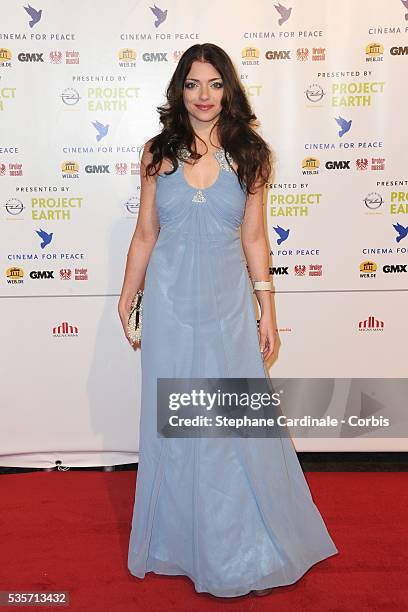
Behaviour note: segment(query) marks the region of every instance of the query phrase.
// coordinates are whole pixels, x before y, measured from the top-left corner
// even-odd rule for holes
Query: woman
[[[275,343],[275,325],[270,290],[255,290],[261,309],[259,336],[247,264],[252,281],[269,281],[269,253],[263,224],[263,191],[271,172],[270,149],[254,128],[256,120],[229,56],[215,44],[196,44],[183,53],[167,89],[167,105],[158,108],[163,130],[145,144],[141,161],[141,196],[138,220],[128,254],[125,276],[118,307],[125,334],[131,300],[144,281],[141,352],[142,384],[139,461],[136,495],[129,547],[128,568],[133,575],[143,579],[146,572],[190,576],[197,592],[207,592],[220,597],[234,597],[248,593],[265,594],[277,586],[294,583],[315,563],[338,552],[314,503],[290,438],[158,438],[156,427],[156,378],[226,377],[266,378],[265,361],[271,356]]]

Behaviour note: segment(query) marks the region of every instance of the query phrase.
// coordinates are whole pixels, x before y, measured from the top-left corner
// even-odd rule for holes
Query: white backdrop
[[[140,351],[133,353],[124,338],[116,309],[127,253],[139,210],[139,154],[144,142],[159,130],[156,106],[164,102],[164,90],[182,52],[195,43],[213,42],[223,47],[232,58],[262,126],[261,131],[274,150],[277,168],[268,189],[265,207],[273,263],[277,314],[281,347],[270,377],[283,380],[295,377],[331,379],[331,393],[324,406],[344,414],[350,386],[359,379],[406,378],[408,203],[405,148],[406,136],[407,11],[399,0],[385,3],[380,0],[292,2],[281,4],[260,0],[249,4],[234,1],[198,3],[178,1],[156,3],[122,0],[112,3],[83,0],[66,4],[61,1],[42,0],[33,4],[15,3],[3,10],[0,37],[0,162],[2,274],[0,312],[3,323],[0,464],[20,466],[97,465],[137,461],[140,390]],[[297,450],[406,450],[407,417],[397,395],[390,404],[384,399],[380,410],[393,410],[392,437],[378,437],[375,429],[368,435],[322,439],[295,439]],[[315,406],[304,404],[299,411],[313,413]]]

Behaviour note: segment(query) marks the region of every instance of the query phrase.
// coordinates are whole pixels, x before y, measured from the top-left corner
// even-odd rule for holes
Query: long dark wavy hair
[[[253,112],[230,57],[224,50],[215,44],[207,43],[193,45],[182,54],[175,71],[166,89],[167,104],[157,107],[163,127],[160,133],[153,137],[150,144],[152,159],[146,168],[146,177],[154,175],[159,172],[163,158],[169,159],[174,167],[164,174],[173,174],[178,168],[177,151],[182,146],[189,148],[191,159],[198,159],[202,156],[196,150],[195,137],[183,99],[184,83],[194,61],[210,62],[220,74],[223,82],[222,110],[213,128],[217,126],[220,145],[230,154],[237,165],[237,175],[241,188],[251,194],[255,184],[264,184],[268,182],[272,170],[271,151],[268,145],[256,131],[259,126],[256,116]]]

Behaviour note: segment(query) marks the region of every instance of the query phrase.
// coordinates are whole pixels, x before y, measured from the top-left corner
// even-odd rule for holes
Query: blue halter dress
[[[222,597],[242,596],[251,590],[293,584],[314,564],[338,552],[314,503],[290,437],[262,438],[159,438],[156,427],[156,378],[221,378],[260,378],[268,376],[260,351],[252,289],[240,240],[240,227],[244,216],[246,196],[228,162],[231,158],[222,148],[214,154],[219,164],[219,175],[208,189],[198,189],[187,183],[182,160],[174,174],[157,176],[156,201],[160,232],[149,261],[145,276],[141,355],[142,374],[138,472],[128,555],[128,567],[131,574],[141,579],[150,571],[160,574],[189,576],[196,590]]]

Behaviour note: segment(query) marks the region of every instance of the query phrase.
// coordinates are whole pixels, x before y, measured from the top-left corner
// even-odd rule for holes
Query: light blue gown
[[[142,384],[138,472],[127,565],[132,575],[142,579],[149,570],[159,574],[189,576],[197,591],[225,597],[242,596],[252,590],[291,584],[298,580],[312,565],[338,552],[314,503],[290,437],[264,438],[158,438],[156,427],[156,385],[158,377],[183,378],[197,377],[258,378],[268,376],[260,351],[252,289],[238,232],[244,216],[245,195],[227,162],[224,149],[219,149],[215,155],[219,165],[219,175],[212,187],[199,191],[186,181],[182,161],[173,176],[160,175],[157,180],[156,203],[161,229],[146,270],[141,348]]]

